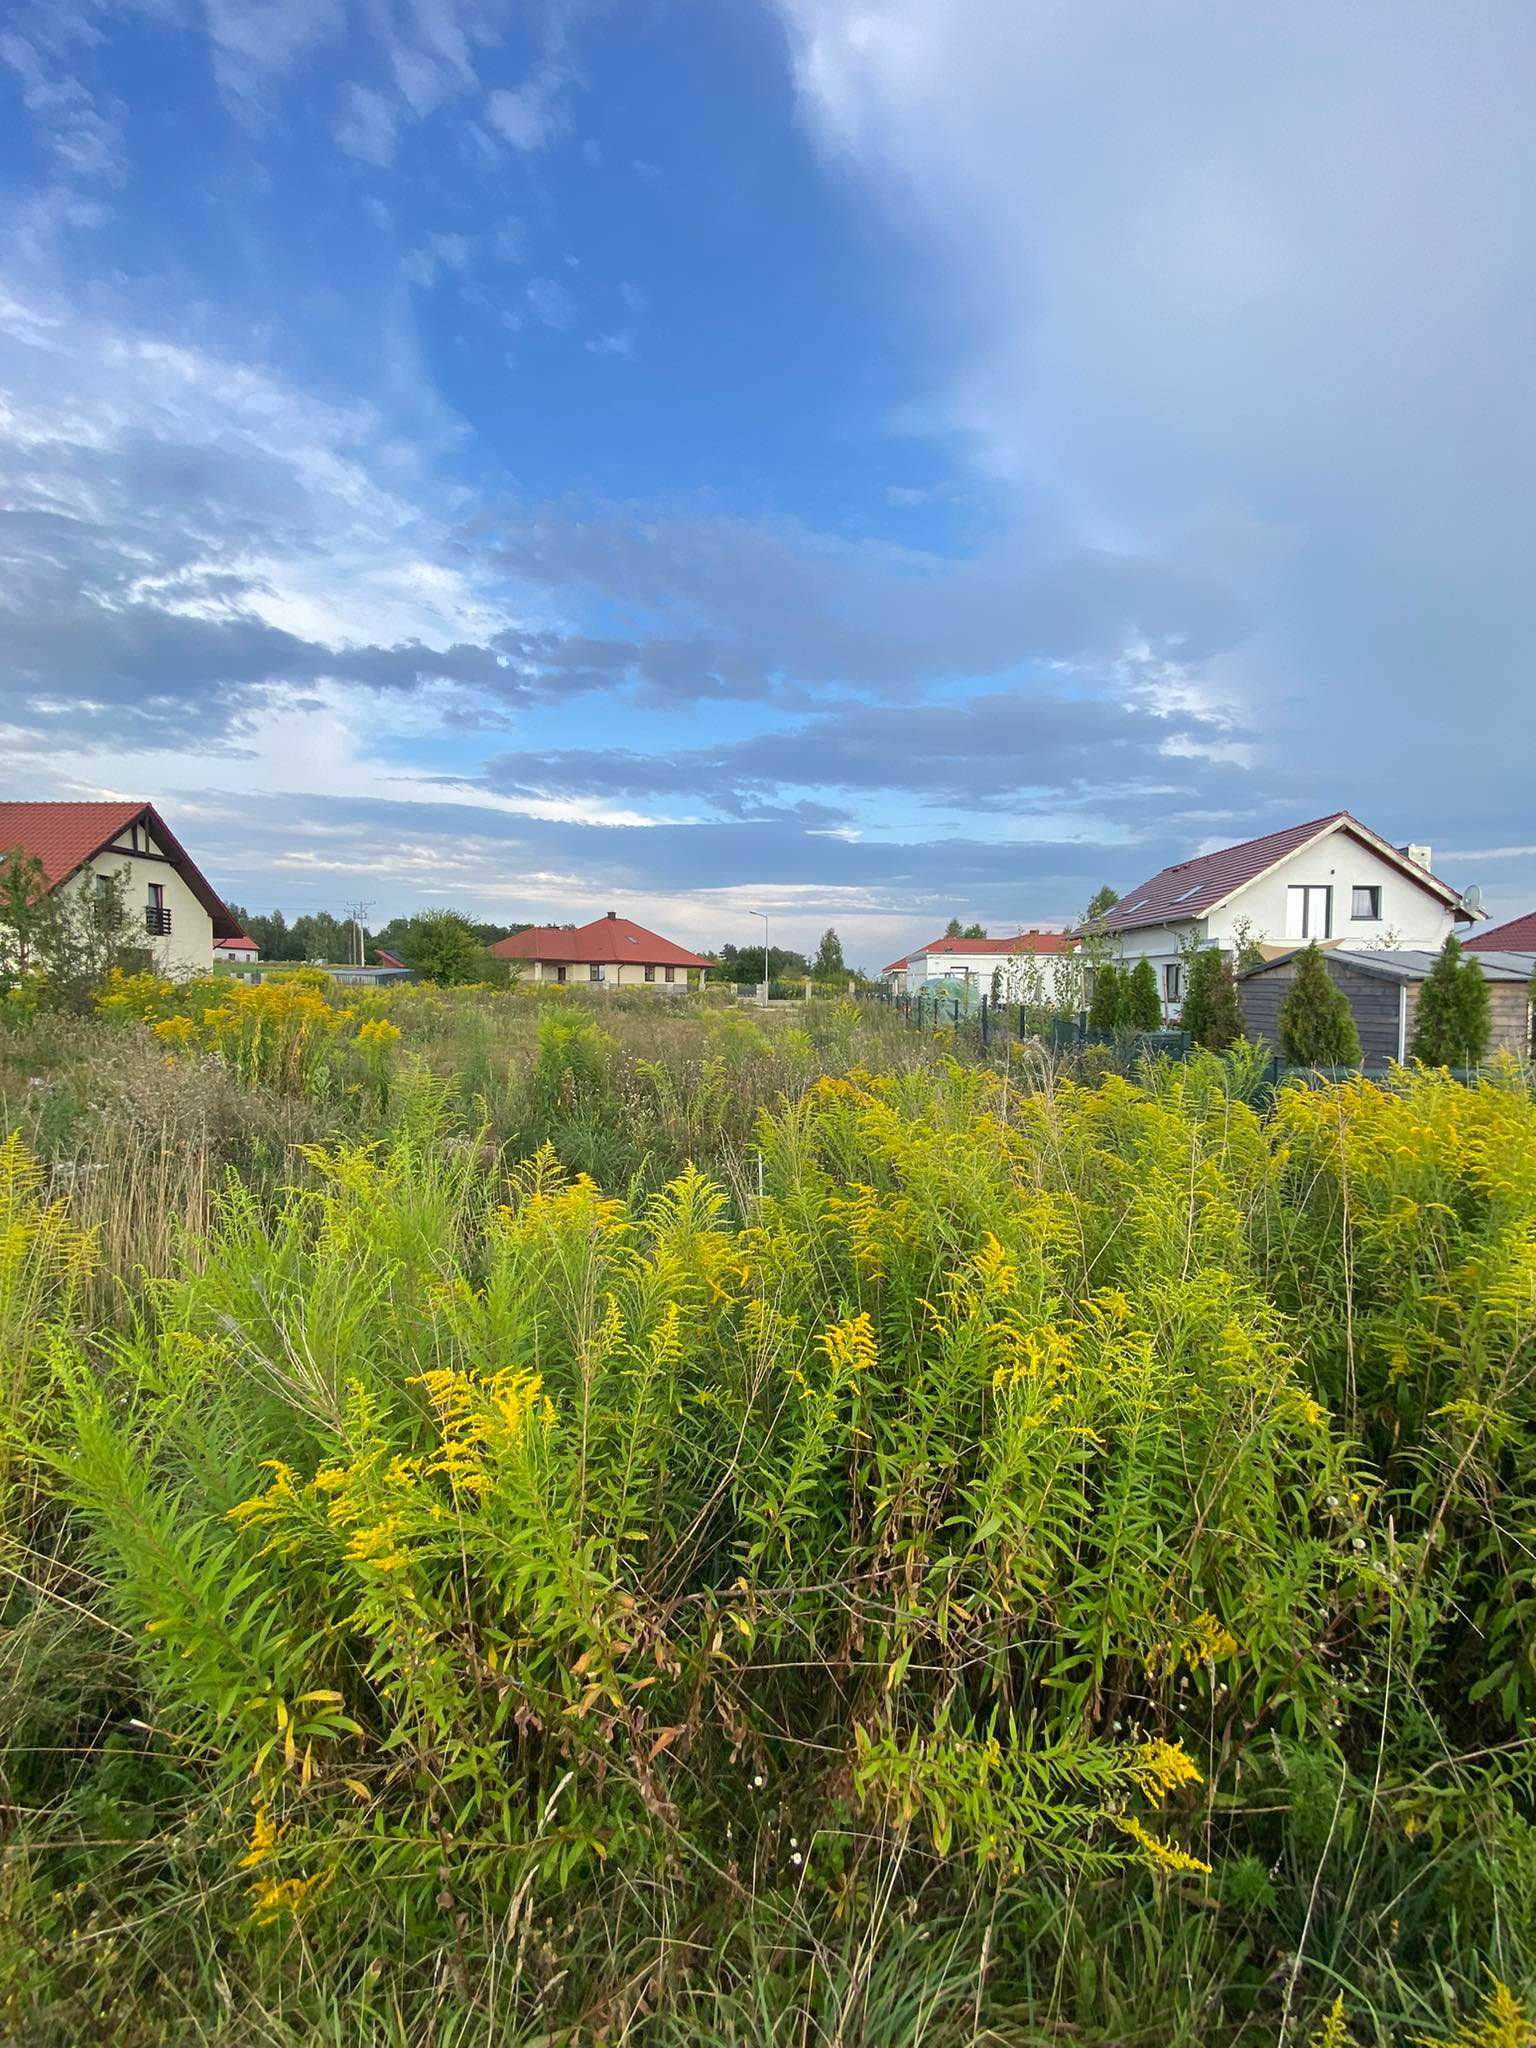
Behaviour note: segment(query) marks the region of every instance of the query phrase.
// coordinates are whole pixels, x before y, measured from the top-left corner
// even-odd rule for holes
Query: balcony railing
[[[172,913],[168,907],[146,906],[145,915],[146,932],[153,936],[165,937],[170,936],[172,929]]]

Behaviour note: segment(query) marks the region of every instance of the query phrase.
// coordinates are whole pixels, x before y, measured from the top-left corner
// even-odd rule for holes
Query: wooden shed
[[[1335,949],[1322,952],[1330,976],[1346,995],[1358,1029],[1365,1065],[1379,1066],[1409,1058],[1419,991],[1438,955],[1424,951],[1346,951]],[[1472,955],[1488,981],[1493,1030],[1489,1050],[1509,1049],[1525,1056],[1532,1051],[1531,983],[1536,967],[1536,953],[1479,952]],[[1278,1009],[1296,979],[1298,948],[1239,975],[1238,987],[1248,1035],[1279,1048]]]

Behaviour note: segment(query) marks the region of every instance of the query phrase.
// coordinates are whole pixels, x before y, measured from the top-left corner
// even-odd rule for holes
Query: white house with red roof
[[[216,945],[243,936],[229,911],[151,803],[130,801],[0,802],[0,858],[15,849],[39,861],[48,890],[95,890],[103,877],[117,877],[153,961],[160,970],[175,976],[209,969]]]
[[[893,994],[916,994],[935,982],[957,982],[979,995],[990,995],[995,988],[1004,1001],[1021,999],[1021,986],[1029,984],[1033,996],[1037,976],[1039,998],[1048,1003],[1056,1000],[1058,965],[1076,951],[1079,941],[1070,933],[1033,927],[1008,936],[976,938],[943,936],[887,965],[881,972]]]
[[[497,942],[489,950],[496,957],[523,964],[529,980],[571,985],[652,988],[662,993],[680,993],[703,984],[712,962],[612,911],[579,927],[534,927]]]
[[[251,964],[257,963],[259,950],[254,940],[243,933],[237,932],[229,936],[215,937],[213,944],[213,958],[217,961]]]
[[[1436,952],[1450,933],[1481,915],[1465,903],[1460,892],[1433,873],[1428,845],[1395,846],[1343,810],[1315,820],[1170,865],[1125,895],[1114,908],[1082,929],[1085,935],[1107,936],[1125,964],[1149,957],[1157,970],[1165,1011],[1175,1017],[1181,1009],[1185,963],[1194,947],[1213,945],[1233,955],[1245,941],[1272,958],[1314,940],[1326,947],[1349,951],[1403,949]]]

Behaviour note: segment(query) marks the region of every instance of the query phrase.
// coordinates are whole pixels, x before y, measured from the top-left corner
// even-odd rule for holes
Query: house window
[[[1287,892],[1287,936],[1304,940],[1321,940],[1331,937],[1332,889],[1330,885],[1291,885]]]
[[[1355,886],[1352,891],[1352,919],[1364,921],[1379,921],[1381,917],[1381,888],[1377,886]]]
[[[604,970],[602,964],[592,963],[589,967],[589,981],[593,983],[601,983],[604,979]]]
[[[1163,974],[1165,1000],[1171,1004],[1181,1001],[1182,979],[1182,964],[1175,962],[1165,964]]]
[[[664,970],[664,982],[672,985],[675,981],[675,969],[668,965]]]
[[[169,936],[171,931],[171,914],[164,901],[165,892],[162,884],[148,884],[145,918],[146,930],[152,936]]]
[[[656,970],[654,965],[647,964],[644,968],[644,978],[647,983],[654,983],[656,976]]]

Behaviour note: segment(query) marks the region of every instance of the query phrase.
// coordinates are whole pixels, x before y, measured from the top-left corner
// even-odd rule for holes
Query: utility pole
[[[767,914],[759,911],[752,911],[748,914],[761,918],[764,924],[764,952],[763,975],[761,986],[761,1002],[766,1007],[769,1000],[769,922]]]
[[[372,899],[353,903],[348,909],[348,919],[354,930],[356,957],[354,964],[360,968],[366,964],[365,959],[364,934],[363,919],[373,907]]]

